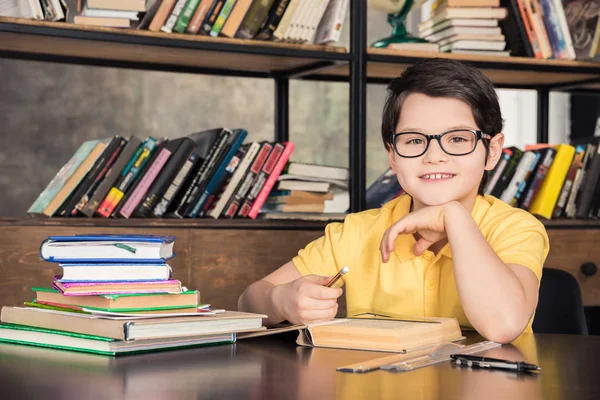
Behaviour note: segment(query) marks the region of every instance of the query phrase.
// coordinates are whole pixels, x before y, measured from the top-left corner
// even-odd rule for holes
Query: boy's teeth
[[[423,176],[426,179],[433,179],[431,180],[438,179],[444,179],[449,178],[453,175],[447,174],[428,174]]]

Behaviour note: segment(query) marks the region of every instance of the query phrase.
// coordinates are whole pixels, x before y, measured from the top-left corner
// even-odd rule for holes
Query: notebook
[[[161,262],[174,256],[173,249],[174,242],[176,238],[172,236],[140,235],[77,235],[73,236],[52,236],[43,241],[40,248],[40,255],[43,260],[54,262],[126,262],[149,263]]]

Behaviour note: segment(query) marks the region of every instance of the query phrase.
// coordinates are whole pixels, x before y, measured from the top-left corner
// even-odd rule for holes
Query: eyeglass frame
[[[412,131],[396,133],[392,135],[390,143],[396,154],[401,157],[406,158],[415,158],[420,157],[426,153],[432,140],[437,140],[440,149],[450,156],[464,156],[473,153],[477,147],[479,141],[484,139],[488,140],[493,138],[493,136],[485,133],[480,130],[476,130],[465,128],[455,129],[435,135],[429,135],[419,132]],[[442,137],[447,134],[461,131],[468,131],[474,134],[476,138],[475,144],[470,152],[462,154],[453,154],[448,152],[443,146],[441,140]],[[425,149],[421,154],[413,156],[405,156],[400,154],[396,146],[396,138],[405,134],[418,134],[424,136],[427,141]]]

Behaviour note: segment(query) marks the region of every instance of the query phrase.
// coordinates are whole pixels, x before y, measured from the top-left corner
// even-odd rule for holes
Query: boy
[[[530,332],[536,305],[543,264],[550,248],[544,226],[527,212],[512,207],[491,196],[481,195],[489,171],[493,169],[501,156],[504,140],[500,107],[492,84],[478,69],[456,61],[440,59],[428,59],[415,64],[389,84],[387,101],[383,111],[382,136],[390,164],[406,194],[386,204],[381,208],[348,215],[343,223],[332,223],[326,227],[324,236],[307,245],[295,258],[261,280],[250,285],[240,298],[238,304],[240,310],[268,314],[267,324],[275,324],[285,320],[299,324],[313,324],[331,319],[336,315],[342,288],[324,287],[329,278],[346,265],[351,269],[344,277],[348,315],[369,312],[457,318],[461,326],[472,327],[489,340],[504,343],[511,342],[523,332]]]

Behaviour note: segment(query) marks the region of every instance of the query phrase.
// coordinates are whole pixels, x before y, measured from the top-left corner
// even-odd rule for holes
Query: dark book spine
[[[556,150],[549,148],[546,153],[541,164],[539,165],[529,186],[520,205],[520,208],[527,210],[530,208],[547,175],[549,169],[553,161],[556,154]]]
[[[219,137],[215,142],[198,173],[197,177],[187,191],[185,198],[175,211],[175,215],[181,218],[187,217],[192,208],[204,190],[206,184],[212,175],[227,147],[227,143],[232,132],[224,128]]]
[[[173,149],[173,153],[161,171],[147,191],[139,206],[134,213],[135,216],[145,217],[152,213],[152,212],[167,190],[177,174],[193,152],[196,146],[194,142],[188,138],[181,138],[179,141],[177,148]]]
[[[275,0],[255,0],[250,7],[236,34],[236,37],[244,39],[253,39],[265,20],[274,1]]]
[[[209,9],[203,22],[200,28],[199,32],[203,34],[210,34],[213,26],[226,0],[215,0]]]
[[[233,218],[237,213],[246,195],[251,188],[254,181],[268,157],[273,147],[272,143],[264,142],[252,165],[249,169],[229,203],[225,208],[222,215],[226,217]]]
[[[269,40],[273,37],[273,33],[277,28],[280,22],[283,15],[289,4],[290,0],[276,0],[273,4],[263,24],[255,36],[256,39],[263,40]]]
[[[179,171],[158,204],[156,206],[153,211],[153,215],[156,217],[162,217],[168,210],[178,192],[183,188],[187,178],[194,170],[194,166],[199,162],[199,157],[195,154],[191,154]]]
[[[579,151],[574,157],[568,172],[562,188],[554,210],[552,216],[554,218],[558,218],[562,216],[565,210],[569,195],[573,187],[574,181],[583,156],[583,151]]]
[[[268,158],[256,179],[250,191],[244,200],[237,214],[238,217],[247,217],[249,212],[257,197],[274,168],[286,147],[280,143],[276,143]]]
[[[247,135],[247,131],[243,130],[236,130],[231,137],[223,156],[221,157],[216,165],[215,170],[204,189],[194,204],[188,215],[189,217],[194,218],[198,216],[203,208],[205,202],[213,192],[217,190],[217,186],[227,167],[242,144],[243,141]]]
[[[535,57],[526,29],[525,25],[522,19],[518,4],[517,5],[518,0],[501,0],[500,5],[508,9],[508,14],[506,18],[499,23],[506,40],[506,49],[511,51],[511,56],[516,56]]]
[[[511,148],[513,154],[503,172],[503,173],[498,182],[495,186],[491,194],[493,196],[499,198],[510,182],[516,170],[516,168],[523,154],[521,150],[515,147]]]
[[[119,177],[121,173],[132,158],[141,145],[141,141],[135,137],[130,137],[126,145],[114,163],[107,172],[104,178],[90,199],[83,208],[82,213],[88,217],[92,217],[98,208],[100,204]]]
[[[585,172],[577,198],[576,203],[576,211],[575,216],[578,218],[584,218],[588,216],[592,202],[596,186],[598,183],[600,175],[600,145],[599,145],[591,161],[588,171]]]
[[[106,175],[107,172],[117,159],[119,155],[126,145],[128,140],[117,136],[111,142],[101,157],[103,159],[99,167],[99,170],[92,175],[87,175],[91,179],[91,183],[86,182],[86,189],[78,192],[73,200],[74,203],[78,197],[79,199],[73,207],[73,203],[71,203],[66,211],[66,215],[75,216],[82,215],[82,211],[83,209],[92,197]]]

